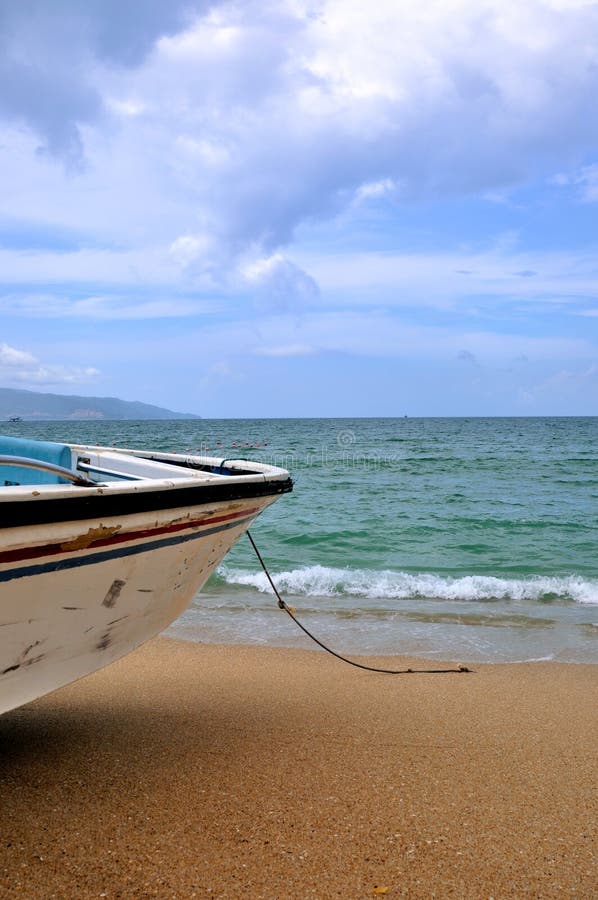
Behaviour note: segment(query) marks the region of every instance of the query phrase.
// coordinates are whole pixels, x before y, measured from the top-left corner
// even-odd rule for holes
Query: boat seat
[[[70,447],[59,443],[0,435],[0,455],[18,456],[50,463],[71,469],[72,465],[72,453]],[[68,483],[65,479],[51,473],[17,466],[1,464],[0,469],[0,486],[28,484],[55,484]]]

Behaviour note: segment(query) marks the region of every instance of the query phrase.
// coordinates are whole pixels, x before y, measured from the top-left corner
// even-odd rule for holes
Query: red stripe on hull
[[[231,521],[237,518],[245,518],[249,515],[260,512],[261,507],[254,507],[229,514],[216,516],[131,532],[113,534],[107,537],[100,537],[78,547],[68,546],[73,541],[67,541],[34,547],[26,547],[8,551],[0,552],[0,564],[36,559],[71,552],[75,549],[86,550],[91,548],[104,547],[165,534],[169,534],[222,522]]]

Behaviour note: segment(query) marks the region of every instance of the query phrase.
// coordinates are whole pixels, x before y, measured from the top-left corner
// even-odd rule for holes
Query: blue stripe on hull
[[[88,554],[82,557],[73,557],[69,559],[55,560],[45,563],[21,567],[2,572],[0,572],[0,582],[7,582],[15,579],[71,569],[103,562],[114,559],[126,557],[198,539],[231,529],[251,520],[253,515],[237,520],[187,535],[178,535],[128,547],[121,547],[116,549]]]

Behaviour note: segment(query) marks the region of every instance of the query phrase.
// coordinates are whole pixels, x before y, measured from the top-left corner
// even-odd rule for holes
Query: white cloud
[[[15,3],[4,2],[0,9],[0,114],[33,129],[43,141],[43,146],[50,154],[61,157],[72,164],[80,165],[83,159],[82,125],[100,118],[104,102],[101,89],[96,80],[98,64],[121,68],[139,66],[160,36],[179,30],[189,19],[189,13],[203,11],[207,5],[199,0],[130,0],[125,4],[112,0],[61,0],[60,4],[49,4],[42,0]]]
[[[19,369],[28,366],[36,365],[35,357],[28,353],[17,349],[4,343],[0,345],[0,367],[7,369]]]
[[[318,286],[312,277],[291,261],[276,253],[269,257],[255,259],[241,268],[241,273],[249,287],[260,297],[259,306],[265,310],[277,309],[284,310],[301,307],[306,303],[315,300],[319,293]]]
[[[230,360],[219,358],[206,368],[203,375],[199,379],[199,386],[202,391],[210,391],[223,383],[230,382],[242,382],[244,377],[237,364],[231,364]]]
[[[143,320],[186,317],[212,313],[218,310],[218,304],[202,299],[179,297],[168,297],[154,298],[146,296],[139,298],[117,295],[99,295],[80,298],[39,293],[25,293],[0,296],[0,310],[12,316],[34,317],[40,319],[78,318],[104,321]]]
[[[197,232],[192,234],[181,235],[172,242],[168,250],[169,257],[179,271],[181,278],[203,288],[208,288],[224,281],[230,273],[230,259],[226,248],[213,236],[206,232]]]
[[[525,335],[510,332],[446,326],[415,324],[378,308],[367,311],[305,311],[299,320],[295,315],[271,315],[261,318],[258,324],[245,321],[207,326],[199,331],[190,331],[182,353],[191,352],[191,346],[202,346],[206,360],[225,351],[233,358],[243,359],[248,356],[297,355],[341,353],[363,358],[368,357],[409,360],[429,360],[436,364],[459,364],[458,353],[466,347],[467,360],[497,366],[511,365],[514,359],[526,357],[533,363],[544,362],[561,364],[566,360],[586,360],[589,364],[595,360],[597,350],[591,340],[580,337]]]
[[[259,347],[254,351],[257,355],[273,357],[294,357],[311,355],[314,351],[309,345],[298,343],[292,344],[285,344],[273,346],[265,346]]]
[[[153,2],[64,2],[51,9],[41,0],[4,5],[2,11],[3,86],[0,114],[36,133],[18,164],[4,169],[9,186],[6,213],[93,228],[126,246],[169,247],[184,265],[170,269],[168,278],[229,274],[249,253],[268,259],[289,242],[300,224],[334,216],[360,198],[441,196],[479,191],[496,194],[543,171],[565,171],[597,146],[598,133],[593,101],[598,91],[595,40],[598,24],[598,5],[540,0],[432,0],[422,6],[407,0],[383,0],[367,5],[358,0],[262,3]],[[53,171],[33,150],[40,139],[54,155],[86,162],[87,169],[76,177]]]
[[[142,115],[146,108],[141,104],[131,99],[112,99],[108,97],[105,102],[108,109],[117,115],[129,117],[133,117]]]
[[[598,164],[584,166],[577,170],[567,173],[559,173],[550,179],[551,183],[560,187],[573,187],[580,200],[590,203],[598,202]]]
[[[297,263],[313,275],[328,302],[351,307],[384,304],[393,307],[418,306],[460,311],[471,310],[472,301],[483,305],[488,298],[496,298],[504,306],[517,302],[541,309],[560,307],[571,313],[579,313],[588,300],[598,295],[598,258],[595,253],[587,251],[528,251],[501,241],[491,246],[474,251],[398,253],[376,251],[321,255],[296,253]]]
[[[123,250],[119,249],[78,249],[71,251],[34,250],[28,251],[0,249],[0,266],[4,283],[39,284],[52,284],[97,282],[142,287],[171,284],[178,271],[173,261],[163,247],[149,247],[142,249]]]
[[[128,297],[108,296],[94,296],[74,301],[68,305],[68,315],[78,317],[110,321],[117,320],[142,320],[185,317],[210,311],[210,305],[204,301],[180,298],[165,298],[153,299],[146,297],[135,302]]]
[[[3,343],[0,347],[0,381],[5,386],[13,384],[34,386],[60,384],[77,384],[86,383],[93,380],[101,373],[93,367],[75,368],[57,364],[42,363],[31,353],[13,347]]]
[[[595,362],[583,367],[558,369],[545,379],[529,386],[526,392],[525,401],[531,404],[551,399],[556,396],[566,399],[570,404],[582,397],[588,398],[590,402],[590,409],[595,408],[595,402],[598,397],[598,366]]]

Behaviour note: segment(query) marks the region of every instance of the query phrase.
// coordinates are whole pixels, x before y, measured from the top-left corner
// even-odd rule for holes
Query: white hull
[[[226,478],[228,493],[244,493],[249,496],[218,500],[213,489],[216,478],[180,473],[185,477],[156,485],[139,483],[88,488],[65,486],[45,488],[32,503],[31,490],[24,518],[34,520],[41,494],[58,502],[77,491],[77,499],[89,493],[89,512],[94,508],[93,494],[100,494],[107,513],[114,504],[114,495],[127,501],[131,508],[130,514],[92,516],[56,522],[29,522],[2,529],[0,563],[0,714],[109,664],[163,630],[186,609],[195,594],[257,515],[283,491],[264,492],[264,475],[257,476],[258,496],[251,496],[251,475]],[[165,507],[165,498],[176,495],[180,497],[172,508],[151,509],[153,496]],[[205,481],[209,494],[203,503],[198,479]],[[230,491],[236,480],[244,485],[243,490]],[[274,489],[280,483],[281,475],[274,475]],[[7,488],[9,497],[17,488]],[[112,503],[105,499],[110,492]]]

